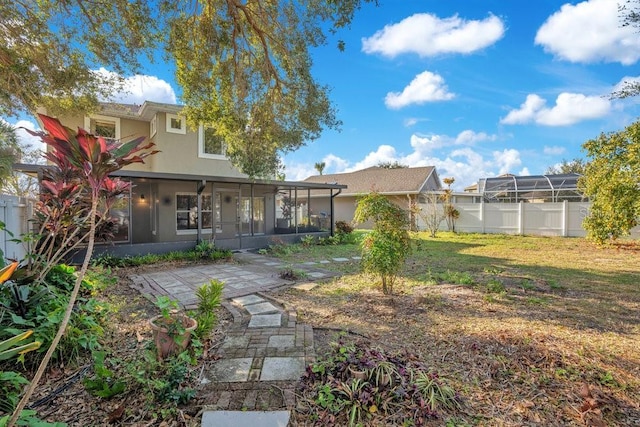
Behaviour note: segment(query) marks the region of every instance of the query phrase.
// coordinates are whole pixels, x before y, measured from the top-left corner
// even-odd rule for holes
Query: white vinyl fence
[[[564,202],[554,203],[457,203],[453,205],[460,212],[460,216],[455,225],[456,231],[465,232],[553,236],[576,237],[584,237],[586,233],[581,223],[589,212],[590,203]],[[632,232],[632,237],[640,238],[640,227],[636,227]],[[418,226],[421,231],[426,228],[423,220],[419,217]],[[429,212],[430,205],[420,205],[424,212]],[[441,230],[447,230],[446,220],[439,225]]]
[[[33,214],[34,200],[8,195],[0,195],[0,221],[4,223],[7,230],[9,230],[15,236],[12,238],[10,234],[5,231],[0,231],[0,249],[6,259],[19,260],[23,259],[27,253],[24,247],[21,243],[11,241],[30,231],[29,222]]]

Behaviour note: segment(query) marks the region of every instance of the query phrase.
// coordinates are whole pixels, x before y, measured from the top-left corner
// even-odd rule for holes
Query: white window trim
[[[198,130],[198,158],[214,159],[225,160],[228,158],[224,155],[206,153],[204,150],[204,125],[200,123]]]
[[[154,115],[150,122],[150,138],[151,138],[156,135],[157,131],[157,115],[158,114]]]
[[[186,134],[186,119],[182,116],[175,114],[170,113],[166,113],[166,133],[182,134]],[[181,124],[181,128],[175,128],[171,126],[171,119],[179,119]]]
[[[176,206],[174,212],[174,219],[176,227],[176,235],[184,235],[197,234],[198,229],[184,229],[182,230],[178,229],[177,219],[177,215],[178,211],[183,211],[178,209],[177,204],[177,196],[182,195],[193,196],[197,196],[197,193],[193,192],[176,192],[174,196],[174,200],[176,201]],[[207,234],[212,234],[212,228],[206,228],[202,227],[202,233]],[[211,212],[212,216],[212,221],[214,221],[214,215],[213,204],[212,206],[212,210],[203,210],[203,212]],[[203,195],[210,195],[210,193],[203,193]],[[215,203],[213,197],[212,198],[212,203]]]
[[[120,118],[108,116],[100,115],[96,115],[92,114],[84,117],[84,129],[88,132],[93,134],[94,130],[91,127],[91,120],[99,120],[109,122],[113,122],[115,125],[115,139],[120,141],[121,137],[121,123]]]

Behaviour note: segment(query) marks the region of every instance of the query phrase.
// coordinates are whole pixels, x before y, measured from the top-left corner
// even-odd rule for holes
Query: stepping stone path
[[[292,408],[295,404],[295,384],[304,371],[307,365],[315,360],[312,326],[298,323],[295,314],[284,309],[277,303],[260,294],[251,294],[234,298],[224,304],[234,316],[234,325],[215,355],[219,358],[203,376],[202,382],[206,384],[213,401],[206,405],[212,409],[203,413],[202,426],[286,426],[289,418],[288,411],[260,412],[264,408]]]
[[[297,321],[295,311],[286,310],[283,306],[263,293],[275,288],[294,285],[294,282],[281,279],[278,273],[286,265],[275,259],[248,252],[234,254],[239,263],[202,265],[130,276],[134,288],[153,299],[160,295],[167,295],[188,309],[197,307],[196,289],[213,278],[225,283],[223,291],[223,306],[232,313],[234,321],[223,342],[217,349],[213,363],[200,375],[207,409],[202,418],[202,427],[224,426],[229,427],[263,427],[288,426],[290,413],[286,410],[295,407],[295,389],[298,379],[304,372],[307,365],[315,360],[312,327]],[[309,290],[318,285],[312,281],[334,277],[340,274],[322,269],[322,265],[352,261],[358,261],[360,257],[354,257],[308,262],[292,266],[305,272],[311,281],[295,285],[298,289]]]

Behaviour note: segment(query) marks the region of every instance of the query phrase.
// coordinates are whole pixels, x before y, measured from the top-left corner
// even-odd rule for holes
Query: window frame
[[[214,159],[227,160],[226,153],[226,147],[223,141],[223,154],[213,154],[204,152],[205,146],[205,127],[203,124],[200,124],[198,130],[198,158]],[[210,126],[206,126],[208,128],[213,128]]]
[[[166,125],[166,133],[182,134],[186,134],[186,118],[177,114],[170,113],[166,113],[165,121]],[[171,126],[171,119],[180,120],[180,127],[178,128]]]
[[[157,131],[157,114],[155,114],[151,120],[150,123],[150,138],[154,137],[156,135]]]
[[[176,192],[174,197],[175,203],[174,217],[176,228],[176,234],[180,235],[187,234],[197,234],[197,218],[196,221],[196,227],[194,228],[178,229],[178,214],[180,212],[189,214],[191,210],[178,209],[178,196],[197,196],[197,192]],[[212,233],[213,225],[215,221],[215,211],[214,206],[215,205],[211,204],[211,209],[202,209],[200,214],[209,213],[211,214],[211,227],[202,226],[202,232],[208,234]],[[202,197],[208,197],[211,199],[211,203],[215,203],[213,197],[211,193],[206,193],[202,192]]]
[[[95,135],[95,127],[94,122],[97,121],[112,123],[115,125],[115,140],[121,140],[121,123],[120,118],[102,115],[96,115],[92,114],[84,117],[84,129],[90,133]],[[113,138],[106,137],[105,138],[111,139]],[[101,136],[100,134],[95,136]]]

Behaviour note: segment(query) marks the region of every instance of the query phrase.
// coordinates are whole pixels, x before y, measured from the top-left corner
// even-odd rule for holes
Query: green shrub
[[[202,241],[198,243],[192,252],[194,253],[196,259],[208,259],[213,260],[228,259],[232,257],[232,251],[216,247],[213,242]]]
[[[301,244],[306,247],[308,247],[314,244],[315,240],[315,237],[312,235],[306,235],[301,238]]]
[[[402,267],[410,251],[410,237],[408,231],[409,223],[407,215],[400,207],[392,202],[386,197],[373,191],[359,200],[354,216],[354,221],[361,223],[371,219],[374,223],[373,231],[366,236],[361,243],[362,251],[362,265],[365,271],[371,273],[379,275],[382,282],[382,290],[384,294],[392,294],[395,280]]]
[[[4,286],[0,287],[0,306],[10,314],[0,317],[0,340],[32,328],[35,339],[43,344],[37,352],[28,354],[25,359],[29,363],[35,363],[49,347],[64,315],[69,299],[70,290],[75,280],[75,268],[64,265],[59,265],[52,268],[45,278],[47,285],[24,281],[11,292],[11,287]],[[110,307],[91,297],[91,292],[106,286],[114,280],[101,269],[86,276],[87,280],[83,281],[80,295],[76,303],[65,333],[62,337],[54,355],[59,360],[67,361],[76,359],[82,352],[99,348],[98,341],[103,334],[103,326],[106,322]]]
[[[352,225],[345,221],[336,221],[335,224],[336,228],[336,232],[342,234],[350,234],[352,233],[354,229]]]
[[[198,299],[198,307],[195,315],[198,325],[194,334],[201,339],[205,339],[211,332],[217,324],[217,320],[216,309],[220,306],[224,284],[220,281],[215,279],[203,285],[195,292]]]

